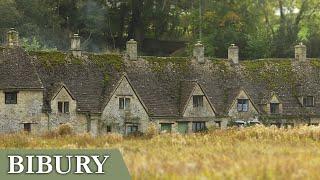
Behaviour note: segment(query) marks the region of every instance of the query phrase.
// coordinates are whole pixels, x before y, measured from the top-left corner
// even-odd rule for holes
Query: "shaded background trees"
[[[316,0],[245,0],[241,1],[231,0],[98,0],[80,0],[76,1],[70,0],[0,0],[0,35],[1,41],[5,42],[5,33],[11,27],[15,27],[23,38],[24,45],[33,44],[32,48],[39,49],[54,48],[65,51],[69,49],[69,36],[74,33],[79,33],[82,38],[82,46],[85,51],[101,52],[109,50],[123,50],[125,43],[128,39],[133,38],[139,41],[142,54],[149,55],[181,56],[190,54],[189,47],[200,38],[199,33],[201,27],[202,33],[202,40],[206,48],[206,56],[225,57],[228,46],[232,43],[236,43],[241,48],[240,55],[242,59],[251,59],[269,57],[288,57],[293,56],[293,46],[301,41],[308,45],[308,57],[320,57],[320,21],[319,16],[320,2]]]

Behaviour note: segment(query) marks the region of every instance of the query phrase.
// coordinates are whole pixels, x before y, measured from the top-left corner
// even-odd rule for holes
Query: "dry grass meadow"
[[[303,126],[290,129],[281,129],[270,127],[257,126],[244,129],[213,130],[205,134],[194,134],[186,135],[172,134],[150,135],[143,137],[123,137],[119,135],[107,135],[95,138],[87,134],[79,135],[70,135],[62,133],[59,134],[49,133],[43,136],[39,136],[27,135],[23,133],[3,135],[0,136],[0,148],[43,148],[47,149],[56,148],[118,148],[122,152],[127,166],[133,179],[320,179],[320,127],[310,126],[312,127]]]

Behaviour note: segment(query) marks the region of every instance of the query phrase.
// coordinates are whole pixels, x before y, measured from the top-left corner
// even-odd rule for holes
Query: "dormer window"
[[[249,100],[247,99],[238,99],[237,108],[238,112],[248,112],[249,108]]]
[[[58,112],[61,113],[69,113],[69,102],[58,102]]]
[[[278,103],[270,103],[270,114],[279,114],[280,112],[280,104]]]
[[[203,95],[196,95],[194,96],[193,97],[193,107],[203,107]]]
[[[17,92],[5,92],[5,104],[17,104]]]
[[[126,110],[128,110],[130,107],[130,100],[131,102],[130,98],[121,97],[120,99],[119,97],[119,109]]]
[[[303,98],[303,106],[306,107],[314,107],[314,97],[312,96],[307,96]]]

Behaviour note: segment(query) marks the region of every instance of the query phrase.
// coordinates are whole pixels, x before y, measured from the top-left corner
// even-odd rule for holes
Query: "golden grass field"
[[[27,135],[23,133],[3,135],[0,136],[0,148],[44,148],[48,149],[55,148],[118,148],[122,153],[127,166],[133,179],[320,179],[320,127],[312,127],[303,126],[290,129],[279,129],[270,127],[257,126],[243,129],[213,130],[205,134],[192,134],[188,135],[170,134],[164,134],[145,137],[131,138],[118,135],[107,135],[95,138],[87,134],[79,135],[52,135],[48,134],[44,136]]]

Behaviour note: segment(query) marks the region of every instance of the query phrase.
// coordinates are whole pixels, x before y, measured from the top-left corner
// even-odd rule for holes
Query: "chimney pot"
[[[298,46],[297,44],[295,47],[295,60],[300,61],[298,62],[302,62],[306,61],[307,57],[307,48],[301,41]]]
[[[10,29],[7,33],[7,45],[11,47],[18,46],[19,46],[19,33],[14,29],[16,28],[10,28]]]
[[[232,45],[228,48],[228,58],[230,61],[231,59],[234,64],[238,64],[239,62],[239,47],[234,44],[230,44]]]
[[[71,38],[71,49],[73,56],[77,57],[81,57],[82,54],[81,49],[81,42],[79,34],[75,33]]]
[[[202,41],[198,41],[195,45],[193,51],[193,55],[196,59],[199,64],[201,64],[205,63],[204,54],[204,45],[200,42]]]
[[[138,58],[138,51],[137,42],[133,39],[129,39],[131,40],[127,41],[126,46],[126,53],[130,60],[137,60]]]

